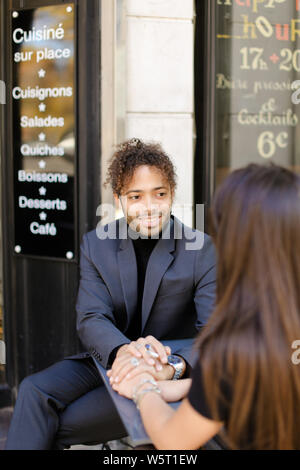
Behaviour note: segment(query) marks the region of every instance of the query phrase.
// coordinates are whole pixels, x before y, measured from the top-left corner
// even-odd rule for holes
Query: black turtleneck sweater
[[[144,287],[146,272],[148,261],[153,250],[159,239],[143,238],[138,238],[137,240],[133,240],[134,250],[135,250],[137,266],[138,290],[137,308],[134,316],[132,319],[126,332],[126,336],[133,341],[137,339],[141,336],[142,305]]]
[[[135,240],[132,238],[136,257],[138,286],[137,284],[138,293],[137,302],[137,306],[135,314],[132,319],[125,333],[128,338],[133,341],[141,337],[142,306],[144,287],[146,272],[148,261],[153,250],[159,239],[143,238],[139,238]],[[119,346],[112,351],[109,358],[109,364],[112,364],[116,356]]]

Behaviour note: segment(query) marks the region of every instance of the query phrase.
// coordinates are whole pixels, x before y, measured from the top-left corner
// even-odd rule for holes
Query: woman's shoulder
[[[210,391],[209,386],[210,384],[205,381],[206,374],[204,368],[208,366],[201,363],[201,356],[195,364],[191,374],[192,384],[188,396],[191,405],[201,414],[209,419],[213,419],[212,412],[209,403],[209,397],[212,398],[211,393],[215,394],[215,399],[217,404],[218,414],[221,420],[227,421],[232,393],[230,377],[225,368],[219,375],[220,378],[214,389]]]

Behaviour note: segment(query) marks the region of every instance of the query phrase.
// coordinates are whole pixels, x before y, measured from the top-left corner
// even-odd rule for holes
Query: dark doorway
[[[72,2],[60,0],[39,1],[35,0],[3,0],[0,5],[1,23],[0,27],[1,35],[1,62],[0,77],[6,84],[6,106],[1,106],[2,214],[3,282],[4,333],[6,347],[6,358],[5,379],[2,384],[3,394],[0,393],[0,406],[6,406],[11,398],[11,393],[25,376],[42,369],[65,356],[79,351],[81,347],[77,339],[75,306],[79,279],[79,263],[80,243],[83,233],[93,229],[97,224],[96,210],[100,202],[100,165],[101,155],[100,116],[101,112],[100,93],[100,14],[100,2],[96,0],[83,0]],[[74,199],[76,217],[74,231],[75,236],[74,259],[53,258],[45,256],[18,255],[15,249],[14,204],[13,127],[13,106],[12,89],[13,85],[12,64],[12,12],[41,7],[72,4],[76,10],[75,38],[76,66],[74,77],[76,81],[76,89],[74,118],[76,131],[75,137],[76,141],[75,169],[76,181]]]

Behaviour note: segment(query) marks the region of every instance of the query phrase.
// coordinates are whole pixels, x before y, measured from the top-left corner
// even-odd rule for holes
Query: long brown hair
[[[263,166],[252,164],[230,174],[216,193],[211,213],[212,233],[216,246],[218,261],[217,296],[216,309],[199,337],[200,361],[203,373],[206,394],[214,419],[220,420],[220,404],[229,405],[229,412],[225,422],[227,441],[232,448],[255,449],[300,449],[300,366],[293,364],[291,345],[295,339],[300,339],[300,179],[298,175],[277,165]],[[230,398],[228,398],[228,384],[230,384]]]

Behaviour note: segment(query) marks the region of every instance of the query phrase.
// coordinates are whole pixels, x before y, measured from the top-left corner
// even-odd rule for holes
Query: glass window
[[[213,30],[215,49],[215,72],[216,76],[215,95],[215,177],[217,186],[231,170],[244,166],[251,162],[260,163],[273,162],[300,171],[300,146],[296,145],[300,134],[300,64],[300,2],[285,0],[247,1],[227,0],[215,0],[215,9]]]

